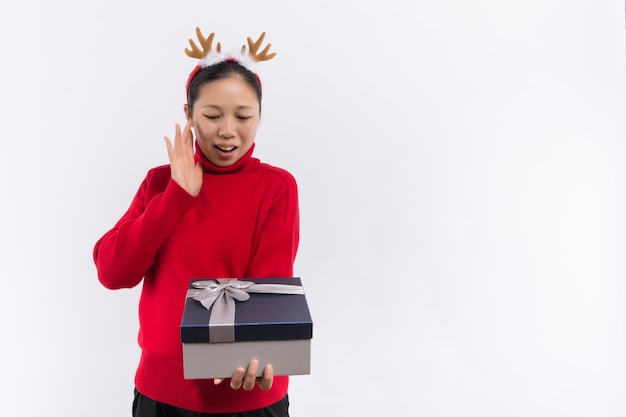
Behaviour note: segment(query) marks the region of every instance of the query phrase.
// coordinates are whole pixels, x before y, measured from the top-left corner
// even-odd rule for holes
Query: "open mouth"
[[[220,151],[225,153],[229,153],[234,151],[234,150],[238,148],[235,146],[225,146],[215,145],[216,148]]]

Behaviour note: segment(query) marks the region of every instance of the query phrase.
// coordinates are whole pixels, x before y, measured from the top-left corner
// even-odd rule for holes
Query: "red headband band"
[[[192,71],[189,76],[186,85],[186,96],[188,99],[189,95],[189,88],[193,79],[198,73],[201,69],[205,68],[207,67],[202,67],[201,65],[197,65]],[[261,80],[258,74],[253,72],[257,79],[259,83],[259,85],[262,89],[262,85]],[[224,60],[227,61],[235,62],[239,63],[238,61],[233,58],[228,58]]]

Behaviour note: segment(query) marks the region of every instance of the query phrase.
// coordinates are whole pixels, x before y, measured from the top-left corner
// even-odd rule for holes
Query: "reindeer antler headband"
[[[220,43],[218,42],[214,51],[212,46],[215,34],[211,33],[208,37],[204,37],[199,27],[196,27],[196,33],[200,46],[199,48],[192,39],[188,39],[192,50],[186,48],[185,53],[190,57],[200,59],[199,63],[194,69],[190,75],[187,84],[187,91],[194,76],[202,69],[224,61],[233,61],[238,63],[246,68],[258,76],[256,72],[256,63],[271,60],[276,54],[275,52],[269,53],[271,47],[271,43],[267,44],[264,49],[259,52],[265,37],[265,31],[261,34],[257,41],[253,41],[250,37],[247,38],[248,48],[244,44],[240,51],[236,51],[222,52]]]

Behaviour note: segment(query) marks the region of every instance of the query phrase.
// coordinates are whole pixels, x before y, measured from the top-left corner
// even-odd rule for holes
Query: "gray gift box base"
[[[184,379],[230,378],[237,367],[247,368],[249,361],[256,358],[259,362],[259,369],[257,375],[261,376],[266,365],[271,363],[275,376],[282,375],[299,375],[310,374],[311,339],[298,339],[294,340],[257,341],[226,343],[183,343],[183,351]]]

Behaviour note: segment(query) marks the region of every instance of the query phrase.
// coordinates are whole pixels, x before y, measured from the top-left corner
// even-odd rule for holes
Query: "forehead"
[[[257,95],[253,87],[241,77],[236,75],[231,75],[229,77],[217,80],[210,81],[204,84],[199,88],[198,101],[222,101],[226,100],[233,101],[250,101],[257,102]]]

